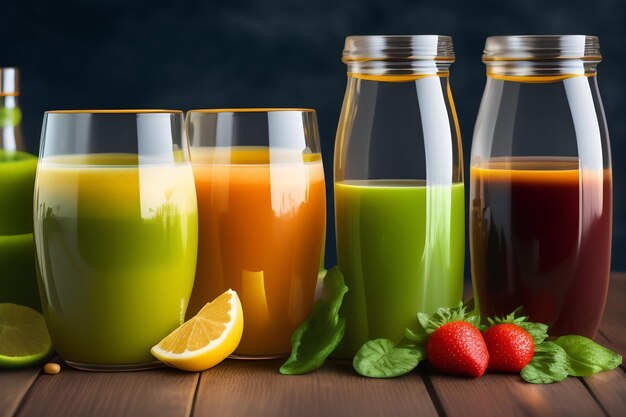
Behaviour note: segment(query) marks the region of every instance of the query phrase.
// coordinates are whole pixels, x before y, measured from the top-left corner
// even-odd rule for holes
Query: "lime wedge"
[[[52,344],[43,316],[32,308],[10,303],[0,303],[0,367],[22,367],[36,364],[46,358],[52,352]]]

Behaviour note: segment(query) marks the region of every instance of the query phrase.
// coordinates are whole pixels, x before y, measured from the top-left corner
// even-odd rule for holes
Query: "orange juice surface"
[[[325,230],[325,188],[322,162],[319,154],[304,154],[298,151],[257,147],[235,147],[231,148],[192,148],[192,162],[198,199],[199,227],[199,242],[196,278],[187,316],[193,316],[206,303],[229,288],[237,291],[242,302],[244,317],[244,333],[235,354],[245,356],[274,356],[288,353],[291,348],[290,338],[293,332],[309,315],[313,302]]]

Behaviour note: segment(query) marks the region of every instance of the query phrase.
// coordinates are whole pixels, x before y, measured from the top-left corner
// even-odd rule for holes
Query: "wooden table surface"
[[[347,362],[327,361],[323,368],[312,374],[299,376],[283,376],[278,373],[279,361],[242,361],[228,360],[212,369],[201,373],[188,373],[167,368],[148,371],[121,373],[99,373],[79,371],[64,366],[59,375],[44,375],[39,368],[0,371],[0,417],[19,416],[151,416],[344,416],[490,416],[626,416],[626,375],[624,365],[618,369],[585,378],[570,378],[560,383],[549,385],[534,385],[523,382],[517,375],[486,374],[475,380],[439,374],[423,363],[415,371],[403,377],[386,380],[370,379],[358,376]],[[611,280],[607,305],[597,340],[625,356],[626,352],[626,273],[613,273]]]

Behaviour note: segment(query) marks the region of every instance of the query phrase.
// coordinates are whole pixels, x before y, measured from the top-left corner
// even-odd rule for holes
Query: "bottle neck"
[[[514,81],[515,77],[527,82],[534,80],[538,82],[546,82],[555,81],[575,76],[592,76],[596,74],[597,61],[586,61],[582,59],[567,59],[565,60],[527,61],[521,60],[485,60],[488,76],[494,78]]]
[[[449,72],[440,72],[424,74],[413,74],[391,75],[387,74],[379,75],[347,72],[348,78],[351,78],[369,81],[382,82],[406,82],[413,81],[424,78],[429,77],[435,77],[446,78],[449,76]]]
[[[22,138],[21,127],[22,112],[19,106],[19,96],[15,95],[0,95],[0,148],[9,151],[24,150],[24,146]]]
[[[0,95],[0,108],[8,108],[10,109],[19,108],[19,96],[15,95]]]
[[[386,79],[381,79],[381,81],[387,80],[392,82],[395,77],[399,81],[404,81],[421,78],[421,77],[433,75],[447,76],[449,73],[449,69],[452,62],[442,62],[431,60],[403,61],[365,60],[363,61],[355,61],[347,62],[347,70],[350,75],[357,75],[361,78],[372,77],[389,77]]]

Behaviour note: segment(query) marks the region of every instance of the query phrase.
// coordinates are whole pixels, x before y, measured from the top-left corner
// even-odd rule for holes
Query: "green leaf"
[[[496,316],[492,318],[487,318],[488,323],[492,326],[503,323],[518,324],[518,325],[522,322],[526,321],[527,316],[516,317],[516,314],[523,308],[520,306],[511,313],[506,316]]]
[[[576,335],[562,336],[553,341],[567,353],[569,366],[568,373],[573,376],[587,376],[604,371],[614,369],[622,363],[622,357],[618,354],[604,347],[585,337]]]
[[[466,311],[466,305],[465,307],[462,302],[455,308],[439,308],[431,315],[424,313],[418,313],[418,320],[426,335],[430,335],[431,334],[440,327],[447,323],[457,321],[466,321],[480,329],[480,317],[476,315],[469,315]]]
[[[524,321],[524,322],[515,323],[525,330],[533,337],[535,345],[538,345],[544,342],[544,341],[548,336],[547,329],[548,331],[548,326],[542,323],[537,323]]]
[[[424,331],[422,327],[420,327],[417,331],[410,328],[405,329],[405,338],[406,340],[415,342],[425,340],[429,337],[428,336]]]
[[[360,374],[367,377],[376,378],[389,378],[403,375],[411,371],[418,365],[419,361],[425,358],[425,351],[409,348],[396,346],[393,342],[387,339],[376,339],[366,342],[359,350],[353,360],[353,368]]]
[[[295,332],[292,336],[292,351],[290,356],[279,370],[282,374],[289,375],[309,373],[320,367],[340,342],[343,337],[345,329],[345,320],[339,317],[339,312],[344,296],[348,289],[344,282],[344,278],[339,268],[335,266],[327,272],[324,278],[322,297],[315,303],[311,314]]]
[[[535,351],[531,362],[522,369],[521,376],[526,382],[537,384],[547,384],[557,382],[565,379],[568,375],[568,358],[566,352],[560,346],[553,342],[547,341],[535,346]]]

